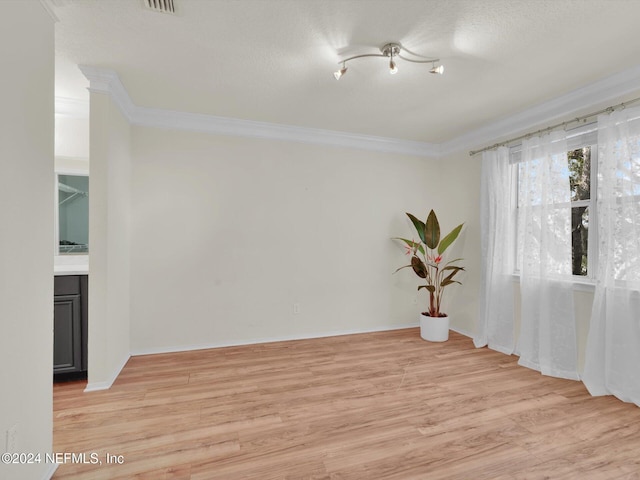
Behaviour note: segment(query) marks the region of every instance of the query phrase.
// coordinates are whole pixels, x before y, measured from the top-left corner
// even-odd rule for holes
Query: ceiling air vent
[[[175,0],[143,0],[143,3],[146,8],[152,11],[163,13],[172,14],[176,14],[175,4]]]

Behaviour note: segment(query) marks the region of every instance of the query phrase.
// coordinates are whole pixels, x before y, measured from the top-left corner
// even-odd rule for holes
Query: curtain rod
[[[638,97],[628,101],[617,104],[589,114],[577,117],[573,119],[544,128],[536,131],[521,135],[499,143],[481,149],[469,151],[469,155],[472,156],[485,151],[496,149],[501,146],[505,146],[513,142],[543,133],[547,133],[557,128],[566,126],[575,123],[588,120],[590,118],[605,113],[611,113],[620,108],[625,108],[626,105],[640,101],[640,97]]]

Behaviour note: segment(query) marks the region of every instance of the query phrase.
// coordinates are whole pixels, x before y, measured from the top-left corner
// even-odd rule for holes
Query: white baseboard
[[[107,381],[97,382],[88,383],[84,391],[85,392],[89,392],[109,389],[115,381],[118,376],[128,361],[131,355],[129,354],[122,360],[118,368],[114,370],[114,371]]]
[[[49,464],[49,466],[43,477],[42,476],[43,480],[49,480],[52,478],[58,467],[58,464]]]
[[[472,339],[474,338],[474,334],[473,334],[463,329],[457,327],[453,327],[453,325],[450,329],[457,333],[458,333]]]
[[[287,341],[332,337],[336,336],[380,332],[410,328],[414,328],[419,326],[417,322],[413,323],[383,326],[367,329],[354,329],[324,332],[308,335],[296,335],[272,337],[266,337],[225,342],[212,343],[193,345],[186,345],[133,349],[130,354],[124,358],[119,367],[107,381],[88,383],[84,391],[87,392],[106,390],[111,387],[131,356],[136,356],[166,353],[171,353],[218,348],[249,345]],[[450,327],[455,332],[473,339],[473,334],[456,327]]]
[[[369,329],[356,329],[324,332],[308,335],[297,335],[273,337],[267,337],[234,341],[205,344],[156,347],[151,348],[133,349],[130,355],[135,356],[166,353],[171,353],[198,350],[228,347],[287,341],[329,337],[356,334],[395,330],[418,327],[418,322],[413,323],[383,326]]]

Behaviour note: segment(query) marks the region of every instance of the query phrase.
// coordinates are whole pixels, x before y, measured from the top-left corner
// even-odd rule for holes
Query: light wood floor
[[[581,383],[551,378],[517,365],[517,358],[472,346],[472,340],[452,332],[450,341],[441,345],[420,340],[417,328],[396,331],[131,358],[110,391],[82,393],[83,383],[60,384],[54,387],[54,452],[98,453],[103,465],[64,464],[59,467],[53,479],[189,479],[193,480],[346,479],[493,479],[640,479],[640,408],[609,397],[591,398]],[[103,463],[106,452],[125,458],[121,465]]]

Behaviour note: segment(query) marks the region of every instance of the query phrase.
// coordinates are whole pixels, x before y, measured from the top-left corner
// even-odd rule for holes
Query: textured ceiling
[[[174,16],[143,10],[141,0],[49,0],[59,21],[56,25],[56,96],[85,99],[87,82],[76,67],[81,64],[116,70],[135,105],[435,143],[440,143],[638,64],[638,43],[639,0],[176,0],[179,15]],[[399,42],[419,55],[440,57],[446,72],[441,76],[428,74],[429,67],[399,61],[399,73],[390,76],[384,58],[366,58],[350,62],[348,74],[336,82],[332,74],[341,58],[361,53],[376,53],[381,44]]]

